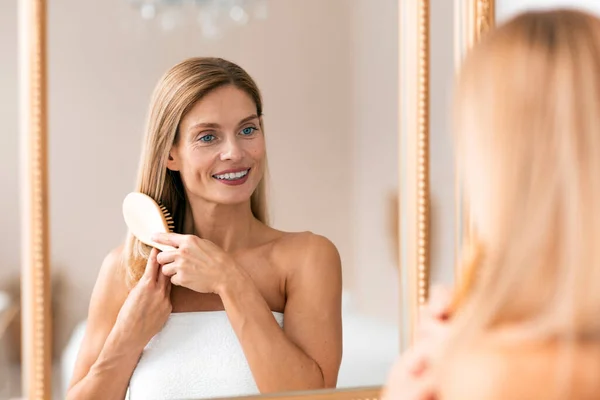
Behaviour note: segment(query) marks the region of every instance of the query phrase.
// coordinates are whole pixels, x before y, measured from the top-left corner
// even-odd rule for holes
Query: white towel
[[[172,314],[163,328],[147,345],[131,378],[128,396],[130,400],[156,400],[225,397],[260,394],[257,387],[239,342],[224,310],[214,312],[196,312]],[[279,324],[283,327],[283,313],[272,313]]]

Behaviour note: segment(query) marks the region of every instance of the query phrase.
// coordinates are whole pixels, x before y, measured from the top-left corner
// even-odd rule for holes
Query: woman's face
[[[178,140],[171,150],[167,166],[170,170],[179,171],[189,199],[200,198],[218,204],[238,204],[249,200],[263,176],[265,157],[265,142],[255,104],[251,97],[241,90],[233,86],[225,86],[215,90],[196,103],[180,122]]]

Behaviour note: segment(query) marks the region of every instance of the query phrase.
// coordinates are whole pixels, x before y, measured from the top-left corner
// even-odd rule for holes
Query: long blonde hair
[[[467,56],[460,73],[455,94],[455,130],[458,162],[465,179],[465,196],[471,209],[475,233],[483,253],[474,287],[453,320],[454,332],[450,347],[466,345],[477,335],[506,327],[522,327],[517,330],[535,340],[563,338],[576,340],[581,335],[600,335],[600,19],[575,10],[553,10],[521,14],[488,34]]]
[[[172,67],[159,81],[153,92],[137,177],[136,191],[147,194],[169,210],[175,222],[175,232],[184,233],[189,231],[191,222],[189,208],[181,178],[178,172],[167,170],[166,164],[171,148],[177,141],[180,121],[193,106],[205,96],[218,88],[228,85],[232,85],[245,92],[254,100],[259,118],[263,115],[263,108],[261,94],[256,84],[246,71],[232,62],[218,58],[190,58]],[[150,250],[149,246],[144,245],[129,232],[124,253],[128,284],[133,286],[142,275]],[[266,172],[251,197],[250,203],[253,217],[268,225],[266,193]]]

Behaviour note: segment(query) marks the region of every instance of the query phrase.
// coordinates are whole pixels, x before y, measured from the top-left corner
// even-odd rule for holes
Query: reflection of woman
[[[593,399],[600,391],[600,150],[600,19],[575,11],[557,10],[524,14],[493,31],[469,55],[461,72],[457,93],[457,146],[465,181],[465,195],[471,208],[478,252],[477,275],[473,289],[449,324],[441,323],[447,316],[447,302],[441,297],[430,307],[423,338],[401,359],[391,376],[386,397],[409,399]]]
[[[341,273],[340,258],[334,245],[323,237],[309,233],[285,233],[269,227],[266,222],[265,179],[266,159],[261,97],[253,80],[238,66],[222,59],[193,58],[176,65],[162,79],[153,96],[136,189],[149,195],[170,209],[176,223],[176,233],[159,236],[156,240],[175,247],[176,251],[157,253],[130,236],[125,246],[110,253],[103,263],[91,300],[88,325],[68,395],[68,399],[123,398],[128,388],[132,399],[208,397],[335,387],[341,359]]]

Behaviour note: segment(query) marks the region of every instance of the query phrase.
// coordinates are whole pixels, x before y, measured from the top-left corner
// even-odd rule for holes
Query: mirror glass
[[[19,287],[20,283],[20,250],[19,185],[18,181],[19,175],[19,145],[18,128],[19,124],[18,107],[18,82],[17,1],[7,1],[0,4],[0,85],[0,121],[2,121],[2,130],[0,134],[0,185],[2,192],[0,199],[0,254],[2,254],[2,265],[0,269],[0,399],[9,398],[18,394],[20,390],[20,320],[19,315],[20,293]]]
[[[454,281],[454,269],[458,237],[457,200],[457,187],[451,127],[451,106],[455,59],[455,21],[452,17],[455,5],[452,1],[438,0],[430,0],[430,121],[429,153],[430,181],[430,265],[431,271],[430,282],[452,285]]]
[[[149,103],[155,84],[170,67],[190,57],[208,56],[229,59],[244,68],[256,82],[263,96],[266,149],[269,161],[268,201],[272,227],[287,232],[310,231],[328,238],[338,249],[342,263],[342,298],[343,354],[336,387],[342,388],[382,385],[399,351],[401,306],[399,291],[400,273],[392,230],[390,200],[398,191],[398,1],[344,0],[153,1],[111,0],[96,3],[66,0],[48,3],[49,133],[50,199],[54,386],[55,398],[64,398],[86,327],[90,297],[103,260],[110,251],[123,243],[127,231],[122,214],[122,201],[134,188]],[[0,3],[2,52],[11,55],[0,67],[0,78],[7,89],[0,92],[6,133],[2,137],[3,186],[16,195],[3,197],[6,221],[1,232],[8,240],[0,240],[7,267],[0,269],[2,288],[19,281],[17,173],[12,172],[17,164],[16,0]],[[18,371],[18,355],[12,365]]]

